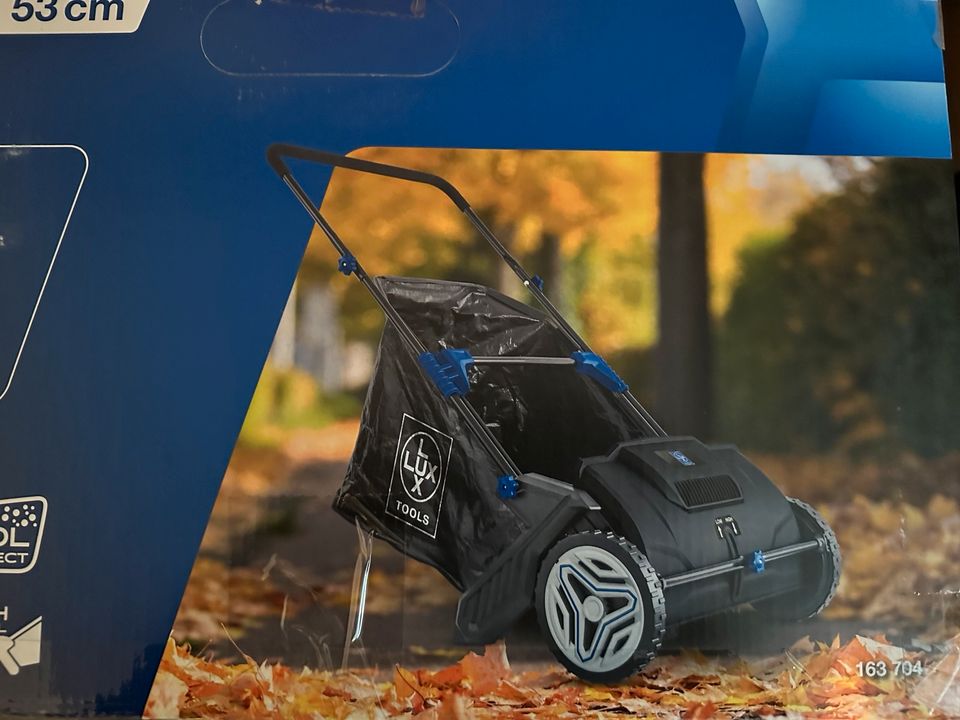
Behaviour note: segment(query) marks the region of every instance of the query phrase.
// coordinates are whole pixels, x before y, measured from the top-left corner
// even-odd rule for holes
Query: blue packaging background
[[[227,75],[209,63],[200,44],[201,27],[220,0],[153,0],[138,32],[128,36],[0,36],[0,144],[76,143],[90,155],[89,172],[9,393],[0,401],[0,497],[41,494],[50,504],[40,561],[29,575],[0,575],[0,606],[9,606],[13,629],[44,616],[43,664],[14,678],[0,672],[0,711],[138,713],[142,708],[215,496],[309,234],[309,222],[263,161],[264,149],[275,140],[345,151],[364,145],[617,149],[947,157],[949,149],[941,54],[935,43],[936,6],[928,0],[718,0],[519,3],[452,0],[427,12],[449,11],[457,22],[436,24],[454,57],[439,71],[412,75],[386,42],[352,49],[334,75]],[[0,214],[64,216],[59,190],[25,208],[0,186]],[[18,295],[36,296],[36,271],[2,275]],[[397,65],[398,77],[350,74],[348,63],[362,56],[378,71]],[[292,52],[318,52],[314,37],[301,36]],[[26,172],[24,182],[47,182],[42,162]]]

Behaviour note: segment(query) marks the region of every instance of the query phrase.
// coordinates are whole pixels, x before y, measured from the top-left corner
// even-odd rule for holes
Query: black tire
[[[836,593],[841,575],[842,559],[838,542],[832,529],[812,506],[794,498],[788,498],[801,530],[803,540],[820,539],[822,545],[819,553],[809,553],[803,559],[804,584],[799,591],[752,603],[755,609],[767,617],[785,622],[802,621],[818,615],[828,606]]]
[[[613,683],[631,675],[653,659],[661,647],[666,625],[666,613],[662,582],[650,563],[634,544],[612,533],[597,530],[574,534],[561,539],[547,554],[541,564],[536,586],[535,604],[542,633],[555,657],[570,671],[585,680],[602,683]]]

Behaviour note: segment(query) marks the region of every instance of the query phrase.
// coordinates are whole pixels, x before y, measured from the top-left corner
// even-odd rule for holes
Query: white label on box
[[[0,34],[83,34],[106,33],[134,33],[139,27],[151,0],[0,0]]]

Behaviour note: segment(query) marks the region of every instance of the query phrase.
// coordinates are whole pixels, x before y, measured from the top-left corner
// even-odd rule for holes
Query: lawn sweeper
[[[657,655],[666,627],[750,603],[760,617],[794,621],[818,614],[831,600],[840,578],[840,553],[833,531],[809,505],[785,495],[732,445],[707,445],[692,437],[668,435],[608,364],[590,349],[548,299],[540,277],[527,273],[454,186],[433,174],[291,145],[273,144],[267,160],[340,254],[338,271],[356,277],[387,315],[354,451],[334,509],[409,556],[437,568],[460,592],[455,631],[462,642],[480,645],[502,637],[520,617],[534,608],[550,650],[570,671],[587,680],[612,683],[634,672]],[[292,174],[288,161],[322,164],[434,186],[446,194],[515,274],[539,305],[538,309],[482,285],[429,279],[369,276]]]

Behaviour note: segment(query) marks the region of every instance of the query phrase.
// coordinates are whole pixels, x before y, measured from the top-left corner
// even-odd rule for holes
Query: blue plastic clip
[[[628,386],[600,356],[592,352],[574,352],[571,356],[575,363],[575,370],[591,378],[607,389],[617,393],[623,393],[628,390]]]
[[[545,286],[544,281],[539,275],[535,275],[531,277],[530,282],[542,292],[543,292]]]
[[[357,270],[358,266],[356,258],[349,254],[344,254],[339,260],[338,265],[338,269],[343,275],[348,276],[352,274]]]
[[[515,477],[511,475],[503,475],[498,480],[497,493],[499,498],[503,500],[513,499],[519,494],[519,484]]]
[[[765,559],[762,550],[758,550],[753,552],[751,563],[754,572],[758,573],[763,573],[765,570]]]
[[[435,353],[425,352],[419,356],[419,362],[444,396],[465,395],[470,391],[468,369],[475,362],[472,356],[467,350],[448,348]]]

